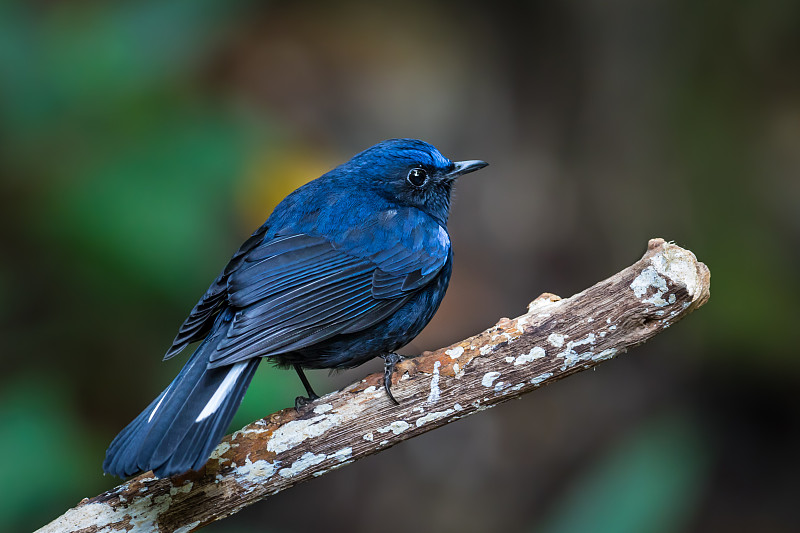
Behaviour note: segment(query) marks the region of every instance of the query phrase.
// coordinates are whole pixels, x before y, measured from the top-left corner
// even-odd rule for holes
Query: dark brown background
[[[456,256],[451,289],[432,325],[404,351],[413,354],[458,340],[508,316],[518,316],[544,290],[568,296],[638,260],[651,236],[672,239],[695,252],[712,270],[712,299],[700,312],[631,354],[503,406],[448,426],[255,505],[207,531],[482,531],[605,532],[796,531],[800,523],[797,501],[800,367],[796,342],[800,221],[800,3],[788,1],[696,2],[365,2],[150,1],[133,2],[6,2],[0,5],[0,309],[3,372],[0,376],[0,530],[27,530],[42,525],[82,499],[118,483],[100,471],[105,445],[177,372],[182,361],[159,362],[177,327],[232,251],[288,191],[381,139],[403,136],[426,139],[454,159],[486,159],[491,166],[459,183],[450,228]],[[302,390],[295,374],[263,367],[236,418],[238,426],[290,404]],[[317,391],[330,391],[379,366],[328,378],[323,371],[312,376]]]

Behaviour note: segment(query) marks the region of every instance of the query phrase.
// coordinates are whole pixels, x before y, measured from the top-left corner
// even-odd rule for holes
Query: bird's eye
[[[409,171],[407,177],[407,181],[412,185],[416,187],[420,187],[426,183],[428,177],[428,173],[424,169],[420,168],[414,168]]]

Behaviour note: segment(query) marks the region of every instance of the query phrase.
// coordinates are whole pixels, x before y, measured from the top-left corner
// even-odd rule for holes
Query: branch
[[[224,439],[203,469],[166,479],[156,479],[150,471],[98,496],[86,499],[38,532],[162,531],[192,531],[227,516],[270,495],[421,434],[604,362],[653,337],[704,304],[710,296],[710,272],[691,252],[661,239],[652,239],[642,260],[579,294],[563,300],[553,294],[543,294],[530,304],[528,313],[512,320],[505,318],[486,331],[451,346],[400,363],[394,375],[393,391],[401,405],[393,406],[380,386],[382,375],[375,374],[313,402],[302,414],[288,408],[251,424]]]

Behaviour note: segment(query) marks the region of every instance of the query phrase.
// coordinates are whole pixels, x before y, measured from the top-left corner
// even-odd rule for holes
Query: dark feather
[[[243,266],[229,275],[228,282],[228,302],[238,310],[210,358],[211,367],[228,365],[257,356],[267,357],[306,347],[344,332],[353,332],[371,326],[391,314],[405,302],[409,294],[432,279],[438,271],[431,258],[440,260],[439,269],[445,263],[447,250],[442,254],[431,254],[429,250],[410,250],[399,243],[385,251],[366,258],[353,255],[335,247],[325,238],[307,235],[291,235],[261,244],[245,257]],[[431,271],[427,276],[420,275],[423,268]]]
[[[159,476],[201,467],[221,438],[228,426],[260,361],[258,357],[247,362],[227,389],[227,393],[220,399],[218,408],[199,421],[198,417],[234,367],[208,369],[208,349],[212,346],[206,341],[196,351],[173,382],[132,422],[117,436],[109,447],[103,467],[105,471],[121,477],[126,477],[140,471],[152,469]]]

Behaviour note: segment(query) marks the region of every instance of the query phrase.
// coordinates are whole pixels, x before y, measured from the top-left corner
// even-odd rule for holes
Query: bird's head
[[[488,163],[478,160],[454,162],[445,157],[433,146],[423,141],[412,139],[391,139],[375,145],[357,155],[340,168],[363,183],[391,202],[401,206],[415,207],[429,214],[442,224],[446,223],[449,213],[451,192],[455,180],[463,175],[485,167]]]

